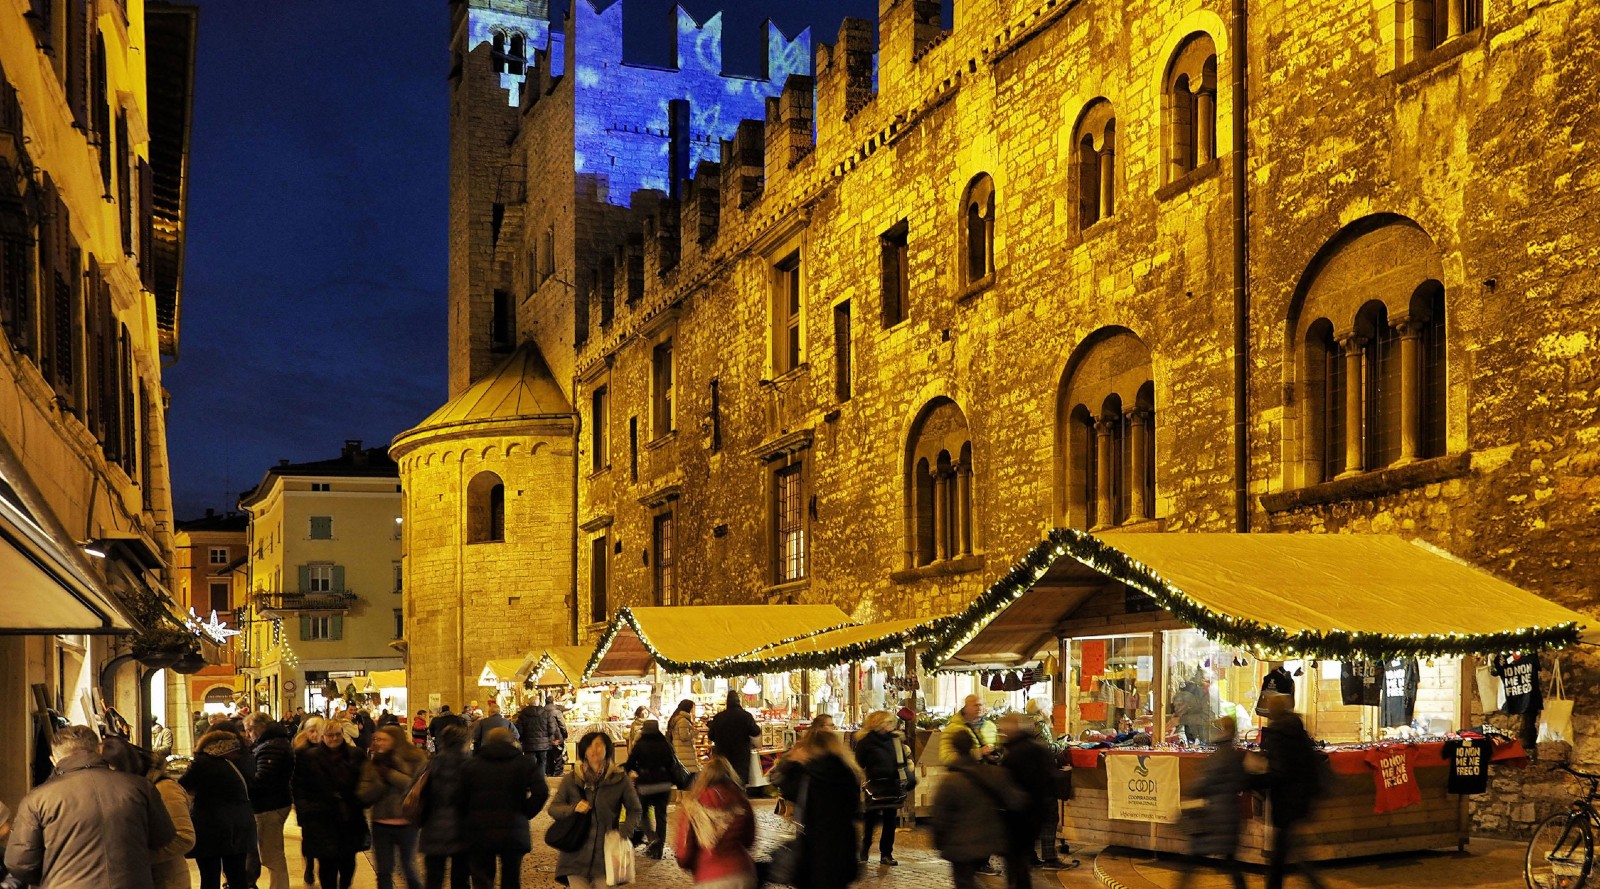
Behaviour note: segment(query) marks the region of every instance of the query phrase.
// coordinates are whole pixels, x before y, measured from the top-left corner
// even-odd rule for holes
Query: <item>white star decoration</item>
[[[210,612],[209,620],[203,621],[198,617],[191,605],[189,612],[188,626],[195,632],[206,636],[218,644],[223,644],[232,636],[239,635],[242,631],[228,628],[219,619],[217,613],[214,609]]]

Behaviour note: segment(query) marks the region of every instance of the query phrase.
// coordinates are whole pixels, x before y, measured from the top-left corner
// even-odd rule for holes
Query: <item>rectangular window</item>
[[[597,278],[596,289],[599,306],[599,322],[601,326],[606,326],[611,324],[614,318],[615,274],[615,265],[609,261],[603,261],[599,264]]]
[[[330,564],[317,564],[308,566],[308,580],[307,593],[328,593],[333,591],[334,566]]]
[[[801,580],[806,576],[806,538],[803,481],[803,463],[795,462],[777,471],[774,477],[775,581],[780,584]]]
[[[590,622],[605,622],[608,618],[608,538],[604,535],[591,540]]]
[[[608,391],[606,386],[596,387],[591,396],[590,438],[591,456],[591,470],[597,472],[609,467],[608,437]]]
[[[220,616],[232,610],[230,591],[230,584],[225,582],[211,582],[209,586],[209,597],[208,610],[217,612]]]
[[[906,318],[909,286],[908,249],[908,224],[903,220],[880,237],[881,259],[882,327],[887,328],[897,325]]]
[[[851,398],[852,352],[851,309],[849,301],[844,301],[834,307],[835,387],[836,401],[847,401]]]
[[[393,621],[393,639],[398,640],[404,638],[404,626],[403,609],[399,608],[392,609]]]
[[[398,540],[402,538],[403,524],[403,518],[399,515],[393,516],[392,533],[392,539]]]
[[[342,637],[342,618],[338,616],[324,615],[301,615],[301,641],[333,641]]]
[[[672,512],[665,512],[656,516],[653,521],[654,579],[655,605],[675,605],[674,576],[675,572],[673,531],[674,521]]]
[[[311,516],[309,523],[309,535],[312,540],[333,540],[332,529],[332,516]]]
[[[555,275],[556,271],[555,254],[555,231],[554,226],[549,226],[544,233],[540,251],[541,264],[540,269],[541,275],[540,282]]]
[[[227,547],[209,547],[209,563],[213,565],[226,565],[230,560],[230,549]]]
[[[317,483],[313,482],[310,489],[314,492],[327,492],[331,491],[331,483]]]
[[[673,413],[674,389],[673,341],[668,339],[655,346],[652,355],[652,395],[653,399],[652,420],[652,438],[659,438],[673,431],[675,427]]]
[[[632,303],[642,298],[645,286],[644,258],[641,246],[634,249],[630,249],[626,257],[627,273],[627,302]]]
[[[393,562],[393,592],[398,594],[403,591],[403,562],[398,559]]]
[[[799,367],[803,359],[802,347],[801,312],[802,291],[800,253],[795,251],[778,262],[774,267],[772,303],[773,313],[773,375],[782,375]]]
[[[516,320],[516,307],[514,297],[510,291],[496,289],[493,293],[493,300],[490,335],[492,351],[503,352],[512,350],[515,346]]]
[[[628,434],[629,440],[630,475],[630,480],[636,482],[638,478],[638,418],[634,416],[629,418]]]

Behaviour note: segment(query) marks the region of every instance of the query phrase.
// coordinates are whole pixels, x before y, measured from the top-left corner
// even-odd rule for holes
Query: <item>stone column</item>
[[[1397,464],[1409,463],[1417,459],[1421,449],[1421,397],[1422,375],[1420,342],[1422,330],[1422,324],[1406,319],[1397,325],[1400,334],[1401,384],[1401,452]]]
[[[1104,219],[1114,214],[1114,148],[1108,138],[1105,146],[1098,154],[1100,187],[1099,206],[1100,210],[1099,218]]]
[[[1366,338],[1349,334],[1339,339],[1345,362],[1345,410],[1346,416],[1345,433],[1345,469],[1341,476],[1357,475],[1364,471],[1364,374]]]
[[[935,560],[942,561],[949,558],[948,533],[950,517],[949,512],[949,479],[944,471],[936,466],[931,470],[934,481],[934,528]]]
[[[958,554],[962,556],[970,555],[972,550],[971,483],[971,467],[966,463],[957,463],[954,468],[956,481],[956,539]]]
[[[1097,442],[1096,500],[1096,518],[1095,527],[1104,527],[1114,524],[1115,518],[1112,497],[1112,477],[1115,419],[1103,417],[1095,421],[1094,426]]]
[[[1446,29],[1445,40],[1459,36],[1463,33],[1464,23],[1464,0],[1443,0],[1446,8]]]
[[[1146,462],[1145,456],[1148,446],[1148,437],[1151,433],[1150,425],[1153,418],[1151,410],[1136,408],[1125,412],[1131,452],[1127,475],[1130,503],[1128,523],[1133,523],[1152,517],[1152,509],[1146,495],[1149,467]]]
[[[1197,167],[1215,159],[1213,150],[1215,126],[1215,93],[1204,89],[1195,96],[1195,113],[1194,128],[1196,143],[1196,152],[1195,163]]]

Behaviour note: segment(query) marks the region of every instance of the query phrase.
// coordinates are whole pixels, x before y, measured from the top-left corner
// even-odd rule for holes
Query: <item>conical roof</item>
[[[533,417],[572,414],[572,409],[535,344],[528,340],[489,373],[428,417],[416,427],[418,431],[437,427]]]

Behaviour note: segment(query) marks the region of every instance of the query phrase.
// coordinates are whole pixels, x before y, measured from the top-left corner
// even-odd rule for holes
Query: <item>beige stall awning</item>
[[[1056,627],[1093,594],[1117,583],[1147,595],[1174,616],[1224,643],[1266,652],[1328,658],[1450,655],[1540,649],[1600,638],[1600,621],[1524,590],[1434,548],[1392,536],[1340,534],[1108,533],[1098,535],[1058,528],[954,620],[923,656],[928,667],[974,664],[1008,665],[1029,660],[1055,637]]]
[[[527,677],[535,662],[537,655],[529,654],[520,658],[501,658],[488,660],[480,676],[479,686],[496,687],[503,683],[515,683],[520,682]]]
[[[0,491],[0,634],[104,634],[132,632],[132,625],[97,590],[97,585],[22,508]]]
[[[853,624],[849,617],[834,605],[710,605],[696,606],[621,608],[611,621],[585,667],[584,682],[597,677],[644,677],[653,663],[671,673],[699,673],[711,668],[713,663],[776,642],[783,642]]]
[[[529,675],[536,687],[554,687],[577,686],[582,683],[584,668],[593,650],[590,646],[558,646],[545,649]]]
[[[832,666],[900,652],[933,639],[951,620],[947,617],[912,618],[845,627],[787,642],[770,644],[753,651],[719,661],[706,674],[713,676],[730,676],[785,672],[796,669]]]

